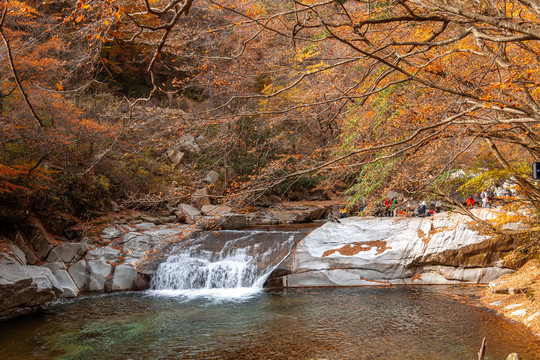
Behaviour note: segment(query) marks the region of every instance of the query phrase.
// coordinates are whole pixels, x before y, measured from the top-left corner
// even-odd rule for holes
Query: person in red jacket
[[[469,196],[466,201],[468,207],[471,208],[475,205],[475,199],[470,196]]]

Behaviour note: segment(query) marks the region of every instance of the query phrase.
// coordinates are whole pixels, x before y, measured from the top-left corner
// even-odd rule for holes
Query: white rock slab
[[[487,266],[456,265],[456,253],[467,247],[483,247],[489,238],[470,228],[470,218],[457,214],[450,215],[443,213],[433,217],[421,218],[352,218],[340,219],[341,223],[329,222],[314,231],[298,243],[295,251],[284,263],[289,275],[283,276],[283,285],[288,287],[321,286],[348,286],[398,284],[439,284],[488,283],[513,270],[497,267],[495,263]],[[476,215],[485,218],[492,218],[497,214],[491,211],[482,210]]]

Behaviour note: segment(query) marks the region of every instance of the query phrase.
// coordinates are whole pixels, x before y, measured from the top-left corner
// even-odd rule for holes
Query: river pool
[[[5,359],[433,359],[476,359],[483,337],[487,338],[487,359],[505,359],[510,352],[517,352],[525,359],[540,359],[540,341],[522,325],[507,321],[494,313],[466,303],[474,298],[477,287],[422,286],[408,287],[381,287],[300,289],[271,292],[262,290],[235,297],[217,293],[192,295],[188,293],[171,291],[154,291],[93,296],[55,303],[44,313],[0,323],[0,358]]]

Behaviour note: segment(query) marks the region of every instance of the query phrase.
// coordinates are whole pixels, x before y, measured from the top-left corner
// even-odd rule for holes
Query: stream
[[[517,352],[525,359],[540,359],[540,340],[520,324],[509,322],[494,313],[473,305],[478,288],[453,286],[412,286],[288,289],[280,291],[269,291],[261,288],[266,276],[307,232],[296,230],[252,230],[208,233],[176,247],[159,267],[150,290],[143,292],[103,294],[56,302],[44,313],[0,323],[0,359],[433,359],[476,359],[483,337],[487,338],[486,359],[505,359],[510,352]]]

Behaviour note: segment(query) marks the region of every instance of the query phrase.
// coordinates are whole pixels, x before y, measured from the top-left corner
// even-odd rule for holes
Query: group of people
[[[493,206],[493,202],[495,197],[493,191],[484,189],[480,194],[481,202],[481,208],[490,208]],[[498,198],[512,196],[512,192],[509,189],[499,188],[500,191],[497,191]],[[473,196],[468,196],[466,200],[467,207],[472,208],[476,206],[476,201]]]
[[[442,211],[443,204],[439,201],[430,204],[428,208],[426,201],[422,201],[415,209],[410,200],[405,200],[404,204],[399,204],[398,199],[394,198],[386,197],[382,203],[382,210],[378,212],[378,216],[388,217],[403,216],[420,216],[418,217],[430,216]],[[480,194],[482,208],[491,208],[494,195],[493,192],[484,189]],[[339,210],[339,215],[336,217],[329,213],[329,218],[333,221],[339,222],[338,219],[348,217],[348,211],[345,207]],[[466,203],[467,207],[472,208],[476,206],[476,201],[473,196],[467,196]],[[504,189],[505,190],[502,196],[511,196],[510,190]],[[365,206],[363,206],[362,211],[364,210]]]
[[[434,204],[428,205],[425,200],[421,202],[418,206],[413,205],[413,203],[409,200],[405,200],[403,204],[399,204],[397,199],[395,197],[392,201],[388,196],[383,203],[383,211],[382,216],[392,217],[393,216],[418,216],[420,217],[429,216],[439,212],[442,210],[442,203],[438,201]]]
[[[486,190],[483,190],[480,195],[482,203],[482,208],[491,208],[492,204],[492,194]],[[466,200],[467,207],[471,208],[475,207],[476,202],[474,198],[470,195]]]

